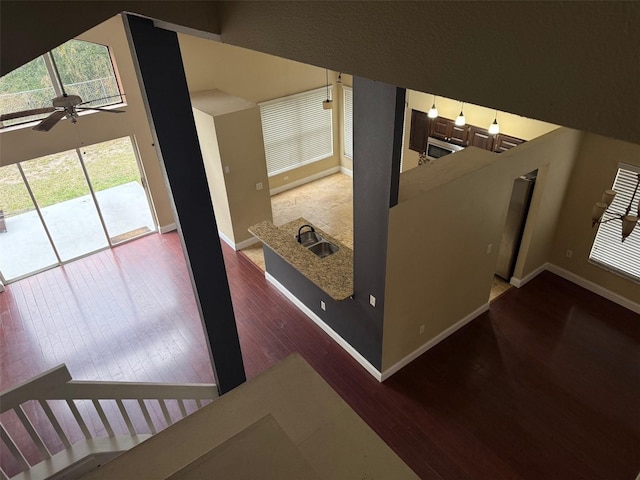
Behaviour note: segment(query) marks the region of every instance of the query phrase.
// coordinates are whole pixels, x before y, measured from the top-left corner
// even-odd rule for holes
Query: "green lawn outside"
[[[75,150],[47,156],[21,164],[38,203],[41,208],[85,195],[90,193]],[[82,148],[81,152],[94,190],[99,191],[133,181],[140,181],[140,176],[131,143],[129,138],[122,138]],[[16,165],[0,167],[0,207],[7,218],[35,209]]]

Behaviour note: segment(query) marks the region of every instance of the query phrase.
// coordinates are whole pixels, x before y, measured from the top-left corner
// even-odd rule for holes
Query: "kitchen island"
[[[249,227],[249,231],[263,242],[263,244],[292,266],[334,300],[341,301],[350,298],[353,294],[353,251],[334,238],[303,218],[299,218],[281,226],[276,226],[267,220]],[[296,238],[299,228],[304,225],[311,225],[317,233],[339,248],[336,252],[325,257],[320,257],[299,243]]]

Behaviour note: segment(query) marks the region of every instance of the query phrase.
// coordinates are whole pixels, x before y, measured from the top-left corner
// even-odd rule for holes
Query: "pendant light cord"
[[[329,86],[328,73],[328,69],[325,69],[326,77],[326,98],[328,102],[329,100]]]

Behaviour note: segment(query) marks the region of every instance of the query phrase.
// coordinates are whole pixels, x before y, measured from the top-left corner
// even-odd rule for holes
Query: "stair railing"
[[[188,415],[185,401],[193,400],[198,409],[218,396],[216,384],[186,384],[74,381],[65,365],[62,364],[26,382],[0,393],[0,415],[13,410],[22,426],[42,457],[40,471],[48,473],[44,478],[63,469],[65,463],[82,460],[78,456],[68,453],[75,448],[85,454],[99,453],[100,449],[124,450],[151,436],[137,431],[132,420],[132,413],[128,411],[123,400],[135,400],[151,434],[157,434],[158,428],[154,423],[146,402],[157,402],[167,427]],[[22,405],[33,400],[40,405],[48,421],[65,448],[61,454],[54,455],[45,443],[37,428],[27,415]],[[73,445],[52,409],[50,402],[65,402],[85,439]],[[94,441],[99,437],[93,435],[75,402],[85,400],[91,402],[110,441],[101,443]],[[5,427],[0,422],[0,438],[15,461],[19,472],[27,472],[35,466],[29,463],[23,453],[25,442],[19,442],[23,448],[19,447]],[[114,402],[120,415],[129,433],[128,443],[117,436],[101,402]],[[179,418],[173,419],[166,404],[169,399],[177,401]],[[9,473],[0,468],[0,480],[10,479]],[[76,448],[80,442],[84,442],[83,448]],[[29,474],[28,478],[35,478],[39,476]],[[66,415],[64,420],[68,421],[71,417]],[[60,457],[65,459],[61,464]]]

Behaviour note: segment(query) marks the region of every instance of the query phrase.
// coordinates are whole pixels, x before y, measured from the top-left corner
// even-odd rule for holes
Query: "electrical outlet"
[[[376,306],[376,298],[372,295],[370,295],[370,305],[374,307]]]
[[[263,189],[263,184],[262,182],[258,182],[257,184],[256,182],[256,190],[259,191]]]
[[[568,249],[567,249],[565,254],[567,258],[572,258],[573,252],[572,250]]]
[[[419,334],[421,335],[423,334],[425,329],[425,325],[424,324],[419,327]]]
[[[320,305],[322,310],[325,311],[326,311],[326,305],[324,301],[320,301]]]
[[[225,165],[224,168],[224,172],[225,174],[229,174],[230,172],[230,167],[227,165]]]
[[[489,254],[491,253],[492,249],[492,244],[488,244],[486,253]]]

